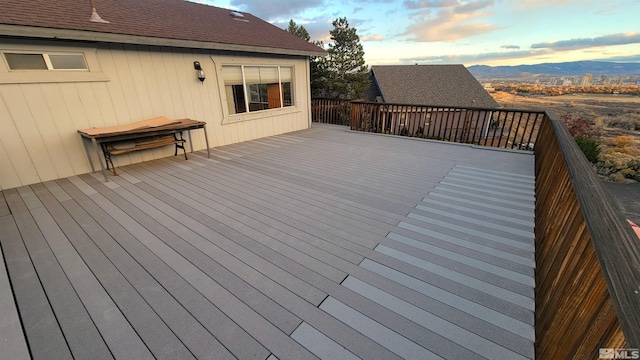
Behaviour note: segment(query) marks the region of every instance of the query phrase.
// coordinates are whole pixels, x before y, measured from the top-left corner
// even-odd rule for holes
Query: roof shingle
[[[180,0],[94,0],[93,3],[100,16],[109,23],[90,22],[92,11],[90,1],[64,0],[3,0],[0,9],[0,24],[97,33],[102,33],[208,43],[224,44],[285,50],[321,55],[324,50],[248,13],[242,13],[244,20],[238,20],[231,16],[231,10]]]
[[[390,65],[386,66],[372,66],[372,85],[373,91],[369,91],[370,96],[381,96],[384,102],[389,103],[420,105],[462,107],[481,107],[496,108],[500,106],[463,65]],[[375,97],[368,99],[374,101]]]

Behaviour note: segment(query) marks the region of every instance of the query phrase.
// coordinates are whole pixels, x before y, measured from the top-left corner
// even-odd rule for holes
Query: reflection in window
[[[233,114],[258,111],[291,106],[293,105],[292,96],[292,80],[293,68],[290,66],[223,66],[222,71],[227,99],[229,113]]]

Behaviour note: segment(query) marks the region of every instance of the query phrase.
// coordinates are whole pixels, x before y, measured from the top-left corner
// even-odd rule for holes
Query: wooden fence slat
[[[535,147],[536,167],[536,314],[536,358],[564,358],[598,359],[600,348],[638,348],[640,344],[640,298],[637,294],[640,277],[638,271],[640,243],[617,210],[604,193],[590,165],[562,123],[546,114],[541,120],[536,116],[530,129],[540,128]]]

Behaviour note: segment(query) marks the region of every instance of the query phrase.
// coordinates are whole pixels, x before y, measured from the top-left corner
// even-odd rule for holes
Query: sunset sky
[[[346,17],[351,27],[356,28],[365,52],[367,65],[418,64],[510,65],[587,60],[597,60],[627,62],[640,62],[640,0],[521,0],[517,1],[497,0],[471,1],[447,0],[207,0],[191,0],[219,7],[248,12],[281,28],[286,28],[290,19],[309,30],[312,40],[330,41],[328,32],[333,29],[332,21],[339,17]]]

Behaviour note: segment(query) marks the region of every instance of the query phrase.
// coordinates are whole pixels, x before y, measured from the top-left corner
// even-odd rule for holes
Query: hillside
[[[523,74],[530,76],[534,75],[561,76],[581,76],[586,73],[590,73],[594,76],[636,76],[640,75],[640,63],[624,63],[593,61],[579,61],[575,62],[549,63],[530,65],[504,66],[497,66],[475,65],[466,68],[478,79],[510,77],[519,76]]]

